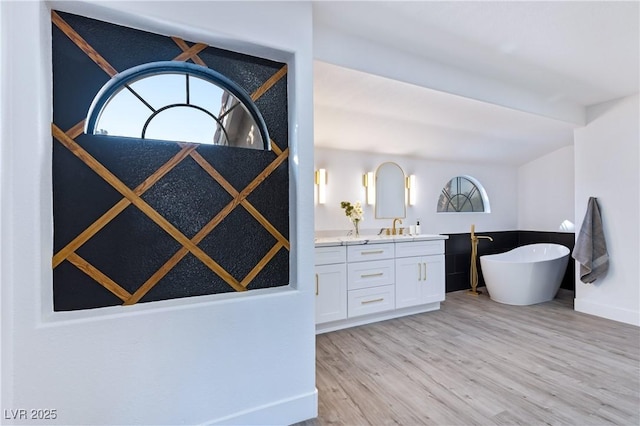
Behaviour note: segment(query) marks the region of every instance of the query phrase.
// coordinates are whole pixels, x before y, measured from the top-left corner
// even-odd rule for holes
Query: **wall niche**
[[[58,11],[52,11],[53,110],[52,145],[54,246],[53,251],[53,305],[55,311],[78,310],[283,286],[289,285],[289,204],[287,70],[286,64],[171,37],[156,34]],[[186,61],[212,70],[227,77],[251,97],[264,120],[270,139],[271,150],[260,150],[84,133],[85,121],[94,97],[111,78],[132,67],[158,61]]]

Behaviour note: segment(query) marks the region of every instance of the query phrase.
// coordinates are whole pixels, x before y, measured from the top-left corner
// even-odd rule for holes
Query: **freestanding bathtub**
[[[558,291],[567,267],[570,250],[564,245],[544,243],[524,245],[503,253],[480,256],[481,269],[490,298],[496,302],[513,305],[528,305],[540,303],[552,300]]]

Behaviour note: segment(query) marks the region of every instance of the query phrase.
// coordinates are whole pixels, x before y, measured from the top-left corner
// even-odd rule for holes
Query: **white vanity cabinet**
[[[449,237],[441,235],[411,237],[399,237],[390,241],[372,240],[348,240],[327,238],[316,242],[316,332],[321,333],[398,317],[437,310],[445,297],[444,240]]]
[[[347,279],[346,256],[346,247],[342,246],[332,246],[330,247],[319,247],[315,249],[315,274],[316,324],[320,324],[328,322],[342,320],[347,318]]]
[[[420,241],[418,242],[396,243],[395,273],[396,271],[395,283],[396,309],[443,301],[445,297],[444,241]]]

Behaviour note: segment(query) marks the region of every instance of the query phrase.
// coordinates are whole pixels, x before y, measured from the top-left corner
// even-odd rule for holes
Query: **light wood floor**
[[[338,425],[606,425],[640,425],[640,328],[576,312],[572,310],[573,292],[562,291],[553,302],[529,306],[512,306],[495,303],[485,295],[474,297],[462,292],[448,293],[441,310],[325,334],[317,336],[317,386],[319,393],[319,418],[298,424],[302,426]]]

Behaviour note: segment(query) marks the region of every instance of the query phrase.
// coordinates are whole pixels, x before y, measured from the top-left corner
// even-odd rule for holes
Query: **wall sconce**
[[[317,187],[317,199],[319,204],[325,204],[326,200],[327,173],[325,169],[319,169],[315,171],[315,184]]]
[[[409,175],[406,179],[406,186],[408,193],[408,204],[411,205],[415,205],[416,201],[417,192],[416,183],[416,176],[414,175]]]
[[[366,189],[366,201],[367,205],[375,205],[375,180],[373,172],[368,172],[363,175],[363,185]]]

